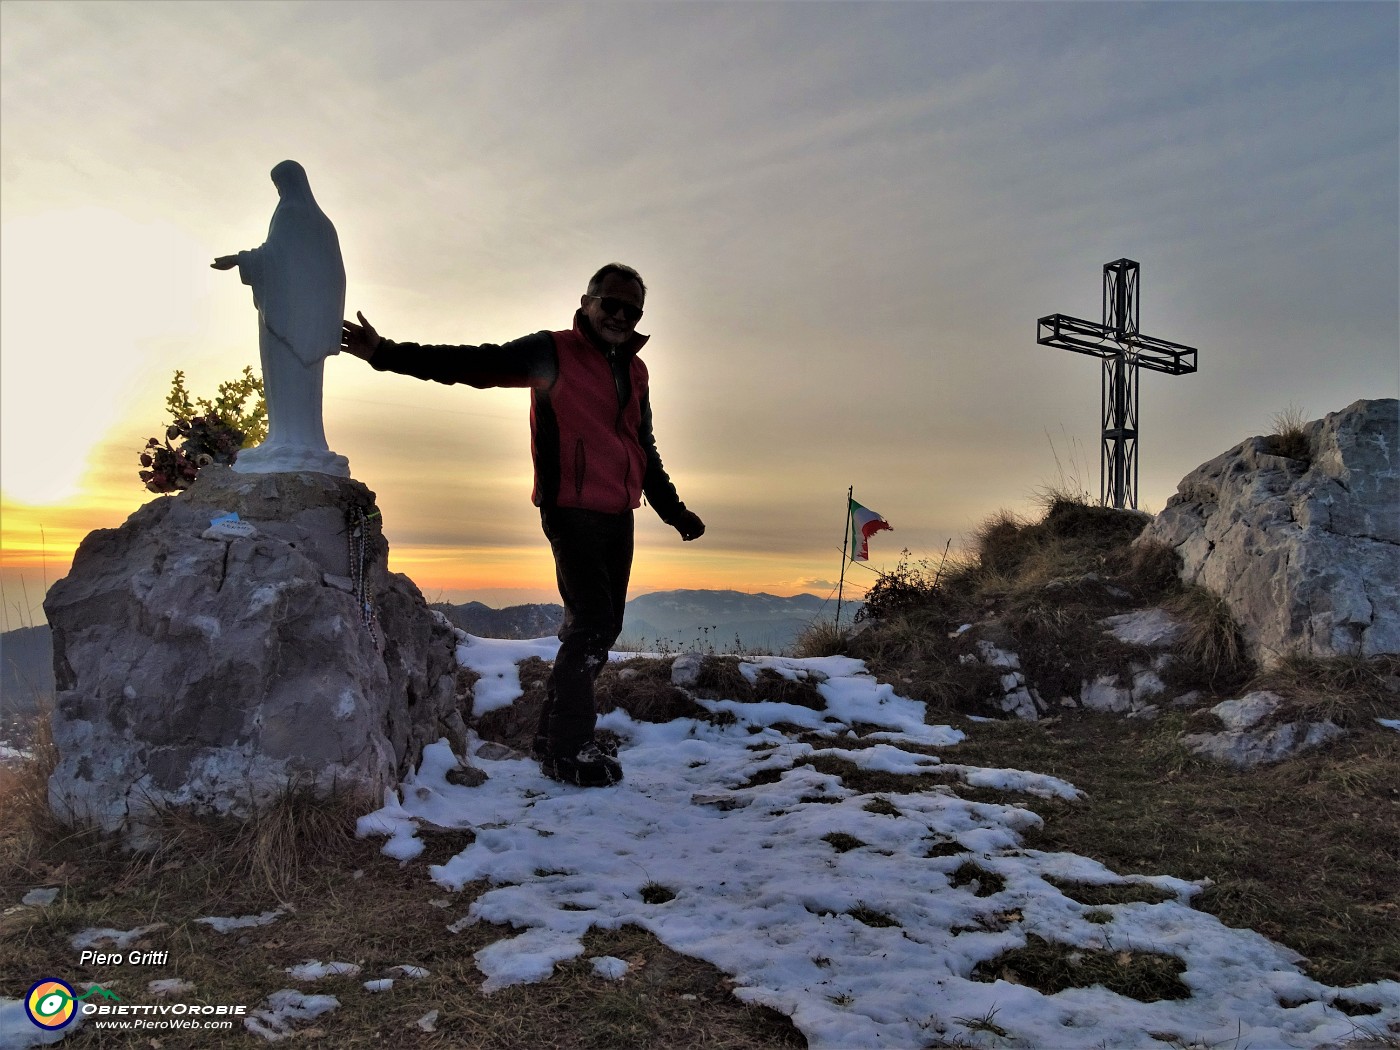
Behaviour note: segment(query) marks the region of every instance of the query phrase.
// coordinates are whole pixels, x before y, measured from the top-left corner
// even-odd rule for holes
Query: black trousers
[[[594,683],[621,631],[634,549],[634,520],[632,512],[613,514],[570,508],[550,508],[541,510],[542,528],[551,545],[565,617],[558,635],[561,643],[548,686],[538,730],[541,741],[555,755],[571,755],[593,738],[596,722]]]

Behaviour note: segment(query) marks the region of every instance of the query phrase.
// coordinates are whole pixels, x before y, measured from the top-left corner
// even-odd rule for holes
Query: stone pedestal
[[[429,609],[411,580],[386,569],[388,548],[380,530],[372,492],[356,481],[315,473],[242,474],[207,466],[190,490],[146,504],[117,529],[94,531],[81,544],[69,575],[52,587],[44,604],[53,633],[56,691],[53,731],[60,758],[50,781],[50,805],[64,819],[91,821],[107,831],[135,831],[152,806],[245,816],[292,787],[363,792],[376,798],[418,762],[423,746],[445,736],[461,754],[466,730],[455,705],[454,637],[449,624]],[[357,509],[368,517],[363,573],[375,620],[366,626],[354,592],[347,519]],[[210,519],[233,512],[256,531],[252,536],[219,536]]]

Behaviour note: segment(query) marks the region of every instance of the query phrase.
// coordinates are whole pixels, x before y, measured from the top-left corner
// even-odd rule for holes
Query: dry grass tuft
[[[973,545],[981,569],[988,573],[1005,575],[1014,572],[1033,550],[1035,545],[1027,530],[1030,523],[1008,511],[1002,510],[982,521],[973,532]]]
[[[322,795],[303,785],[293,785],[272,802],[246,818],[212,817],[173,807],[156,808],[143,822],[159,843],[152,852],[132,858],[150,872],[192,854],[214,864],[225,878],[259,887],[280,902],[292,897],[305,872],[315,867],[340,864],[354,848],[357,817],[374,809],[377,801],[360,792],[337,790]]]
[[[1400,656],[1380,655],[1373,657],[1346,656],[1329,658],[1290,656],[1250,680],[1249,688],[1273,691],[1291,701],[1288,707],[1290,717],[1310,722],[1329,721],[1345,728],[1369,727],[1376,717],[1400,718]]]
[[[654,905],[663,904],[675,899],[676,893],[667,886],[653,881],[648,883],[641,888],[640,895],[644,902]]]
[[[1052,500],[1040,522],[1028,522],[1004,511],[984,521],[975,534],[975,548],[981,573],[992,580],[999,577],[1003,587],[1014,592],[1042,586],[1052,581],[1081,577],[1089,573],[1103,573],[1108,567],[1109,556],[1126,548],[1141,532],[1150,519],[1144,514],[1058,498]]]
[[[709,713],[684,692],[671,683],[671,660],[640,657],[617,663],[608,663],[597,678],[595,693],[598,711],[603,714],[620,707],[639,721],[662,723],[681,718],[708,719]]]
[[[48,780],[58,762],[59,755],[53,740],[50,720],[45,709],[33,720],[29,743],[29,758],[0,766],[0,795],[5,804],[0,809],[0,833],[8,836],[19,835],[33,843],[61,838],[67,833],[53,816],[48,805]]]
[[[757,675],[753,691],[756,700],[784,703],[800,706],[816,711],[824,711],[827,703],[815,683],[805,678],[789,679],[771,668],[761,668]]]
[[[802,658],[814,658],[848,654],[850,644],[850,632],[839,628],[834,621],[814,620],[800,631],[792,646],[793,655]]]
[[[865,811],[880,815],[896,817],[902,816],[902,811],[887,799],[882,796],[876,796],[862,807]]]
[[[1153,602],[1172,594],[1180,588],[1181,559],[1172,546],[1160,541],[1136,541],[1128,547],[1121,560],[1121,571],[1115,580],[1131,590],[1138,601]]]
[[[693,691],[697,696],[709,699],[725,699],[748,702],[756,699],[753,687],[740,669],[741,661],[739,657],[710,655],[704,659]]]
[[[1306,464],[1311,462],[1313,452],[1307,428],[1307,418],[1300,405],[1290,404],[1287,408],[1275,414],[1272,418],[1273,431],[1265,437],[1265,447],[1270,454],[1302,461]]]
[[[1253,669],[1240,629],[1223,598],[1200,585],[1186,585],[1164,606],[1184,624],[1185,632],[1177,651],[1177,667],[1173,672],[1173,680],[1181,684],[1200,684],[1213,691],[1229,690],[1245,683]]]
[[[865,925],[874,928],[896,928],[902,926],[899,922],[887,914],[871,908],[863,904],[859,904],[856,908],[850,910],[845,913]]]
[[[1006,885],[1004,877],[994,872],[988,871],[972,861],[965,861],[950,876],[950,885],[954,887],[970,886],[977,897],[989,897],[1004,890]]]
[[[829,844],[838,852],[845,852],[863,847],[867,844],[863,840],[844,832],[832,832],[823,836],[823,840]]]

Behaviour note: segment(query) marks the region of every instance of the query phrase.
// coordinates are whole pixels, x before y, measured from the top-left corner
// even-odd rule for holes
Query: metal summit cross
[[[1099,324],[1057,313],[1038,320],[1038,343],[1101,358],[1103,365],[1101,386],[1102,396],[1101,503],[1120,509],[1137,509],[1138,461],[1138,367],[1177,376],[1196,371],[1197,349],[1140,334],[1139,326],[1138,286],[1139,263],[1125,258],[1103,265],[1103,321]]]

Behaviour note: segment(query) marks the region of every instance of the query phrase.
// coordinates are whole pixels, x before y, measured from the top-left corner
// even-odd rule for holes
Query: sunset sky
[[[902,548],[933,559],[1001,507],[1030,514],[1036,489],[1052,483],[1099,492],[1099,363],[1035,344],[1037,318],[1056,311],[1098,319],[1102,264],[1124,256],[1140,261],[1142,331],[1201,349],[1198,375],[1142,377],[1141,506],[1158,511],[1184,474],[1296,407],[1312,419],[1362,398],[1400,395],[1400,6],[1393,3],[236,3],[1,2],[0,568],[6,629],[42,620],[38,602],[88,530],[116,526],[150,497],[135,479],[137,450],[167,423],[163,401],[175,368],[202,394],[258,359],[250,290],[209,261],[262,243],[277,197],[267,172],[286,157],[303,163],[319,203],[338,228],[348,276],[347,302],[390,337],[426,342],[496,342],[568,324],[589,273],[612,259],[638,267],[650,286],[645,320],[659,450],[683,497],[710,529],[688,545],[643,509],[633,594],[682,586],[828,594],[838,575],[847,486],[895,527],[871,540],[872,566],[892,567]],[[526,393],[426,385],[343,356],[328,361],[324,416],[330,445],[379,497],[394,569],[410,574],[431,600],[552,601],[552,566],[531,504]]]

